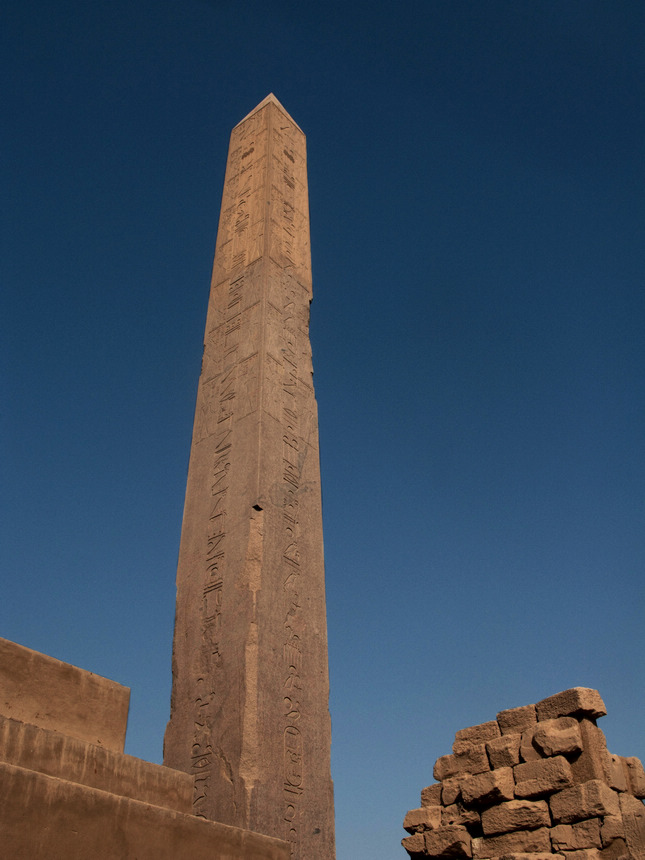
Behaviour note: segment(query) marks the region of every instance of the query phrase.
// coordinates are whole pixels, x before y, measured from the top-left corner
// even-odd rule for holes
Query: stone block
[[[630,857],[639,858],[645,858],[645,808],[640,801],[630,794],[620,794],[619,799],[620,811],[622,816],[625,834],[625,841],[628,848],[631,853]]]
[[[580,785],[572,786],[552,795],[549,799],[549,805],[554,823],[569,823],[593,817],[620,814],[618,795],[601,780],[591,780]]]
[[[622,792],[629,791],[629,785],[627,768],[621,756],[609,754],[610,766],[608,783],[612,789]]]
[[[72,737],[13,720],[0,717],[0,761],[62,779],[181,812],[192,813],[193,777],[189,774],[151,763],[82,741]]]
[[[565,860],[564,855],[558,853],[546,852],[514,852],[501,855],[495,860]]]
[[[455,763],[459,766],[459,773],[466,773],[475,774],[484,772],[490,770],[490,766],[487,753],[486,748],[484,743],[472,743],[468,741],[456,741],[453,746]]]
[[[0,762],[0,857],[10,860],[45,858],[49,860],[170,860],[187,857],[191,860],[290,860],[290,844],[284,841],[135,800],[6,764]]]
[[[472,858],[471,838],[465,827],[457,826],[446,826],[425,833],[425,850],[431,857],[442,858]]]
[[[466,808],[460,803],[455,803],[442,809],[442,814],[441,821],[443,826],[456,825],[464,826],[469,829],[475,826],[479,826],[481,819],[480,815],[476,810]]]
[[[636,797],[641,799],[645,799],[645,771],[641,762],[637,757],[623,757],[622,761],[626,767],[630,793]]]
[[[551,822],[548,806],[546,801],[512,800],[491,807],[483,811],[481,817],[483,833],[487,836],[522,830],[529,830],[550,826]]]
[[[605,847],[616,839],[624,839],[625,835],[624,823],[621,815],[608,815],[603,818],[600,830],[602,845]]]
[[[537,719],[540,721],[564,716],[577,715],[589,717],[595,719],[604,716],[607,712],[603,701],[598,691],[590,688],[577,687],[557,693],[542,700],[536,704]]]
[[[569,757],[577,756],[582,750],[582,741],[578,721],[571,717],[561,717],[539,722],[533,734],[532,744],[540,750],[543,756],[551,757],[558,755]]]
[[[404,829],[410,833],[414,833],[425,830],[438,828],[442,823],[442,807],[438,806],[426,806],[408,811],[404,819],[403,825]]]
[[[441,795],[442,787],[441,783],[435,783],[421,790],[421,806],[430,806],[439,805],[441,802]]]
[[[425,856],[425,842],[423,833],[420,832],[403,838],[401,843],[404,849],[413,857]]]
[[[491,767],[493,769],[501,767],[511,767],[519,763],[519,755],[521,735],[517,734],[508,734],[487,742],[486,747]]]
[[[582,740],[583,752],[571,762],[575,782],[580,783],[595,779],[601,779],[609,784],[611,780],[611,756],[607,749],[606,740],[602,730],[596,725],[594,720],[586,717],[579,717],[578,724]]]
[[[552,828],[550,834],[553,848],[560,851],[568,851],[586,848],[602,848],[600,829],[601,822],[599,818],[592,818],[572,824],[561,824]]]
[[[455,755],[445,755],[438,758],[435,763],[433,769],[433,775],[436,781],[442,782],[447,779],[456,775],[460,772],[460,767]]]
[[[0,638],[0,714],[6,717],[70,736],[121,753],[124,747],[130,693],[129,689],[115,682],[7,640]]]
[[[513,799],[514,790],[513,769],[509,768],[500,768],[484,773],[470,776],[462,777],[460,783],[463,801],[468,805],[483,807]]]
[[[472,839],[473,856],[474,860],[488,860],[488,858],[496,858],[515,853],[550,853],[551,847],[548,828],[544,827],[535,830],[525,831],[518,831],[494,836]]]
[[[635,857],[639,859],[645,856],[643,853],[637,854],[630,851],[624,839],[618,838],[611,843],[608,847],[602,849],[599,853],[602,860],[634,860]]]
[[[485,723],[459,730],[455,736],[455,743],[468,742],[479,744],[484,743],[489,740],[500,737],[500,729],[497,721],[490,721]],[[453,752],[457,752],[456,751],[453,745]]]
[[[565,852],[563,855],[567,860],[603,860],[600,850],[596,848],[588,848],[584,849],[579,849]]]
[[[535,705],[528,705],[504,710],[497,714],[497,721],[502,735],[511,734],[520,734],[536,722],[537,718]]]
[[[453,804],[461,795],[461,778],[457,776],[455,777],[451,777],[445,780],[442,785],[442,793],[441,798],[443,805],[447,806]]]
[[[519,798],[530,798],[541,797],[559,791],[573,783],[573,776],[569,762],[561,755],[556,757],[518,764],[513,769],[515,784],[515,796]]]
[[[533,738],[539,724],[538,722],[521,733],[520,750],[520,762],[538,761],[544,757],[539,749],[533,744]]]

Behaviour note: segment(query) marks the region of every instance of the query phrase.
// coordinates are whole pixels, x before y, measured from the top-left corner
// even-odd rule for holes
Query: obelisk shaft
[[[193,773],[195,779],[194,814],[264,833],[291,841],[293,860],[331,860],[334,855],[333,789],[330,774],[330,722],[318,432],[308,331],[311,277],[305,137],[273,95],[268,97],[232,131],[214,265],[190,459],[178,569],[171,714],[164,745],[164,764]]]

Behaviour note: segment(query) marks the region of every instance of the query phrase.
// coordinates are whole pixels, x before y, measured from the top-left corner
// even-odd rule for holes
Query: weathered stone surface
[[[537,719],[535,705],[528,705],[504,710],[497,714],[497,721],[502,735],[511,734],[520,734],[531,726]]]
[[[5,639],[0,638],[0,714],[9,718],[67,735],[121,753],[124,747],[130,691],[120,684]]]
[[[317,410],[313,387],[308,322],[312,293],[305,135],[272,94],[233,129],[225,178],[190,456],[178,567],[171,715],[165,735],[164,764],[195,775],[194,814],[286,839],[292,844],[292,860],[330,860],[334,855],[333,794],[329,762],[331,741]]]
[[[577,687],[553,695],[539,702],[535,705],[538,721],[577,714],[596,719],[607,714],[604,703],[597,690],[589,688]]]
[[[474,805],[479,807],[488,806],[513,799],[514,789],[513,770],[509,768],[500,768],[493,771],[461,778],[460,784],[463,801],[468,805]]]
[[[9,764],[122,796],[187,813],[192,811],[193,781],[189,774],[163,767],[61,734],[17,721],[0,717],[0,760]]]
[[[472,843],[473,855],[474,860],[484,860],[484,858],[496,858],[511,853],[548,853],[551,848],[548,828],[540,828],[535,830],[525,831],[518,831],[500,835],[473,839]]]
[[[488,742],[486,746],[491,768],[495,768],[513,766],[519,763],[519,755],[521,735],[517,734],[508,734]]]
[[[455,803],[442,809],[442,814],[441,821],[443,826],[456,825],[465,826],[469,828],[480,823],[480,814],[476,811],[472,809],[468,809],[460,803]]]
[[[539,725],[538,722],[521,733],[520,752],[520,762],[538,761],[544,757],[540,750],[534,745],[533,741],[534,735]]]
[[[7,860],[24,860],[42,858],[50,860],[177,860],[184,857],[193,860],[289,860],[290,850],[287,842],[153,805],[0,762],[0,857]]]
[[[446,779],[442,784],[442,803],[446,806],[453,804],[461,795],[461,778],[457,776]]]
[[[513,769],[515,784],[515,796],[519,798],[529,798],[540,797],[560,790],[572,784],[573,778],[569,763],[563,756],[557,756],[552,758],[518,764]]]
[[[615,815],[620,813],[618,795],[614,792],[603,782],[599,780],[592,780],[580,785],[574,785],[552,795],[549,799],[549,805],[554,823],[569,823],[598,816]]]
[[[498,857],[497,860],[565,860],[564,855],[559,853],[545,852],[514,852],[510,853],[506,853]]]
[[[471,838],[468,832],[464,827],[456,826],[446,826],[425,833],[425,850],[431,857],[446,858],[472,858]]]
[[[600,850],[596,848],[587,848],[585,849],[581,849],[564,852],[563,856],[568,860],[603,860],[602,855]]]
[[[629,791],[630,788],[628,779],[627,768],[623,761],[622,757],[615,755],[609,754],[609,776],[608,783],[612,789],[622,792]]]
[[[628,848],[634,858],[645,858],[645,808],[641,802],[630,794],[621,794],[619,798],[620,812],[622,816],[625,834],[625,841]]]
[[[586,848],[602,848],[600,829],[601,820],[597,818],[592,818],[572,824],[563,824],[553,827],[550,832],[552,845],[556,850],[568,851]]]
[[[600,779],[609,783],[611,779],[611,757],[607,749],[606,740],[602,730],[596,725],[594,720],[586,717],[579,717],[578,724],[582,740],[583,750],[579,756],[571,761],[572,770],[574,775],[574,780],[579,783],[585,782],[594,779]]]
[[[423,833],[419,832],[407,837],[402,838],[402,847],[413,857],[425,855],[425,842]]]
[[[460,771],[459,763],[454,755],[445,755],[438,758],[435,763],[433,769],[433,775],[435,779],[441,782],[453,776],[457,775]]]
[[[569,758],[578,754],[582,751],[582,740],[577,720],[571,717],[561,717],[539,722],[533,734],[532,744],[546,756],[550,757],[558,755],[563,755]]]
[[[627,770],[627,775],[629,786],[629,790],[636,798],[645,799],[645,772],[642,762],[636,757],[622,757],[622,761]]]
[[[442,787],[441,783],[435,783],[421,790],[421,806],[431,806],[441,804],[441,795]]]
[[[639,860],[645,855],[641,854],[634,854],[628,847],[624,839],[618,838],[608,846],[600,850],[599,854],[602,860],[634,860],[635,857]]]
[[[459,768],[459,773],[468,773],[475,774],[484,772],[490,770],[490,766],[485,745],[484,743],[473,743],[466,741],[456,741],[453,746],[454,752],[454,759]]]
[[[600,831],[602,844],[605,847],[618,838],[624,839],[625,832],[622,815],[608,815],[603,817]]]
[[[490,721],[485,723],[459,730],[455,736],[455,743],[469,742],[477,744],[482,744],[489,740],[500,737],[500,729],[497,721]],[[453,745],[453,752],[457,752]]]
[[[403,826],[409,833],[413,833],[428,829],[434,829],[442,825],[442,808],[439,806],[426,806],[408,811],[404,819]]]
[[[530,830],[551,825],[551,821],[548,807],[546,801],[512,800],[491,807],[483,811],[481,818],[483,831],[486,836],[521,830]]]

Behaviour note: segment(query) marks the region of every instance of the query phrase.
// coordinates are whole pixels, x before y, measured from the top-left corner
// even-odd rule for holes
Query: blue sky
[[[2,10],[0,61],[3,82],[0,353],[2,476],[0,635],[107,676],[133,688],[127,752],[158,762],[169,703],[175,568],[210,275],[228,140],[232,127],[272,90],[307,134],[314,277],[312,336],[321,439],[338,858],[403,859],[401,822],[458,729],[572,686],[598,687],[610,712],[601,722],[612,752],[645,757],[641,715],[645,709],[643,565],[645,556],[644,162],[645,8],[641,2],[463,2],[341,3],[138,0],[99,2],[25,0]]]

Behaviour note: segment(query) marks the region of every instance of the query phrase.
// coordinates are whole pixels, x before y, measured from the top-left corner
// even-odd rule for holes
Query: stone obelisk
[[[308,323],[312,295],[305,135],[273,95],[269,95],[232,131],[214,263],[190,459],[178,567],[171,712],[164,743],[164,764],[195,775],[194,814],[288,840],[295,860],[329,860],[334,857],[333,789],[330,774],[330,717],[318,433]]]

